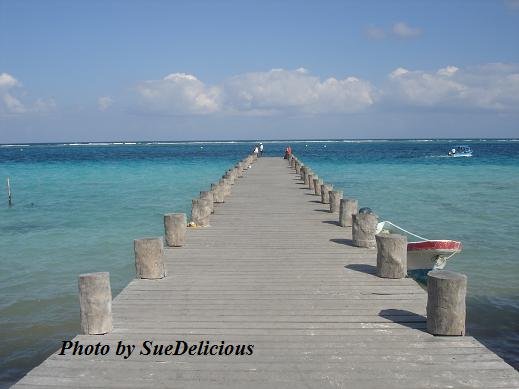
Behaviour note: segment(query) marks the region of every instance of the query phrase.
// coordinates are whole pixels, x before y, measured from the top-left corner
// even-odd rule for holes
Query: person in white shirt
[[[259,148],[259,156],[261,157],[263,153],[263,149],[264,147],[262,143],[260,143]]]

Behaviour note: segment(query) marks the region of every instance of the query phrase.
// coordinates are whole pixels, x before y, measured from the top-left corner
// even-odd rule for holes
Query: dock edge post
[[[161,279],[167,276],[164,260],[164,246],[162,237],[154,237],[150,238],[134,239],[135,265],[137,278],[146,279]]]
[[[375,236],[377,247],[377,276],[384,278],[398,279],[407,277],[407,236],[396,234],[378,234]]]
[[[355,199],[344,198],[340,200],[339,219],[339,225],[342,227],[352,226],[352,215],[357,214],[358,210],[358,201]]]
[[[112,297],[110,283],[110,276],[108,272],[97,272],[91,273],[80,274],[78,278],[79,299],[80,307],[81,329],[84,335],[99,335],[108,333],[113,330],[112,315]]]
[[[187,218],[185,213],[172,213],[164,215],[165,241],[167,246],[172,247],[180,247],[184,245],[186,238],[187,222]]]
[[[434,335],[457,336],[465,336],[466,304],[467,276],[460,273],[444,270],[433,270],[428,273],[427,286],[428,297],[427,304],[427,331]]]
[[[376,241],[375,237],[378,219],[375,214],[356,214],[352,216],[352,242],[354,246],[368,248],[376,248]]]

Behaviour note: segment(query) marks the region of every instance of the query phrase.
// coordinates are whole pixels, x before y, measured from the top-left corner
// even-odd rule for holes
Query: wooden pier
[[[79,335],[73,340],[85,345],[111,345],[111,352],[105,356],[52,355],[16,384],[17,388],[49,387],[192,388],[460,388],[519,388],[519,373],[471,336],[436,337],[426,332],[426,292],[412,279],[385,279],[375,276],[376,250],[351,246],[351,228],[338,227],[337,214],[328,213],[328,206],[320,203],[317,196],[303,186],[298,176],[281,158],[260,158],[233,187],[231,196],[217,206],[207,228],[188,229],[185,247],[165,249],[167,277],[159,280],[134,279],[113,301],[113,331],[105,335]],[[144,341],[153,341],[154,345],[175,345],[178,340],[191,344],[228,345],[254,345],[252,355],[138,355]],[[128,360],[114,354],[119,341],[138,346]]]

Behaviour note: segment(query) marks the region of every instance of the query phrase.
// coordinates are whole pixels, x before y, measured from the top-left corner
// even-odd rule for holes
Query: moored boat
[[[422,276],[430,270],[443,269],[450,258],[456,254],[462,251],[462,246],[461,242],[452,240],[432,240],[419,236],[400,227],[389,221],[383,221],[378,223],[376,233],[390,233],[403,234],[408,237],[407,252],[407,266],[409,274]]]

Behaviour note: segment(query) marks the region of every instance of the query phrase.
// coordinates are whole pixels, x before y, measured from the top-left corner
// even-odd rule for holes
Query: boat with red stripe
[[[377,234],[382,233],[387,233],[402,234],[408,236],[407,253],[407,266],[409,272],[418,271],[427,271],[435,269],[443,269],[446,265],[447,261],[456,254],[462,251],[462,243],[454,240],[432,240],[419,236],[396,225],[389,221],[383,221],[377,224]]]

